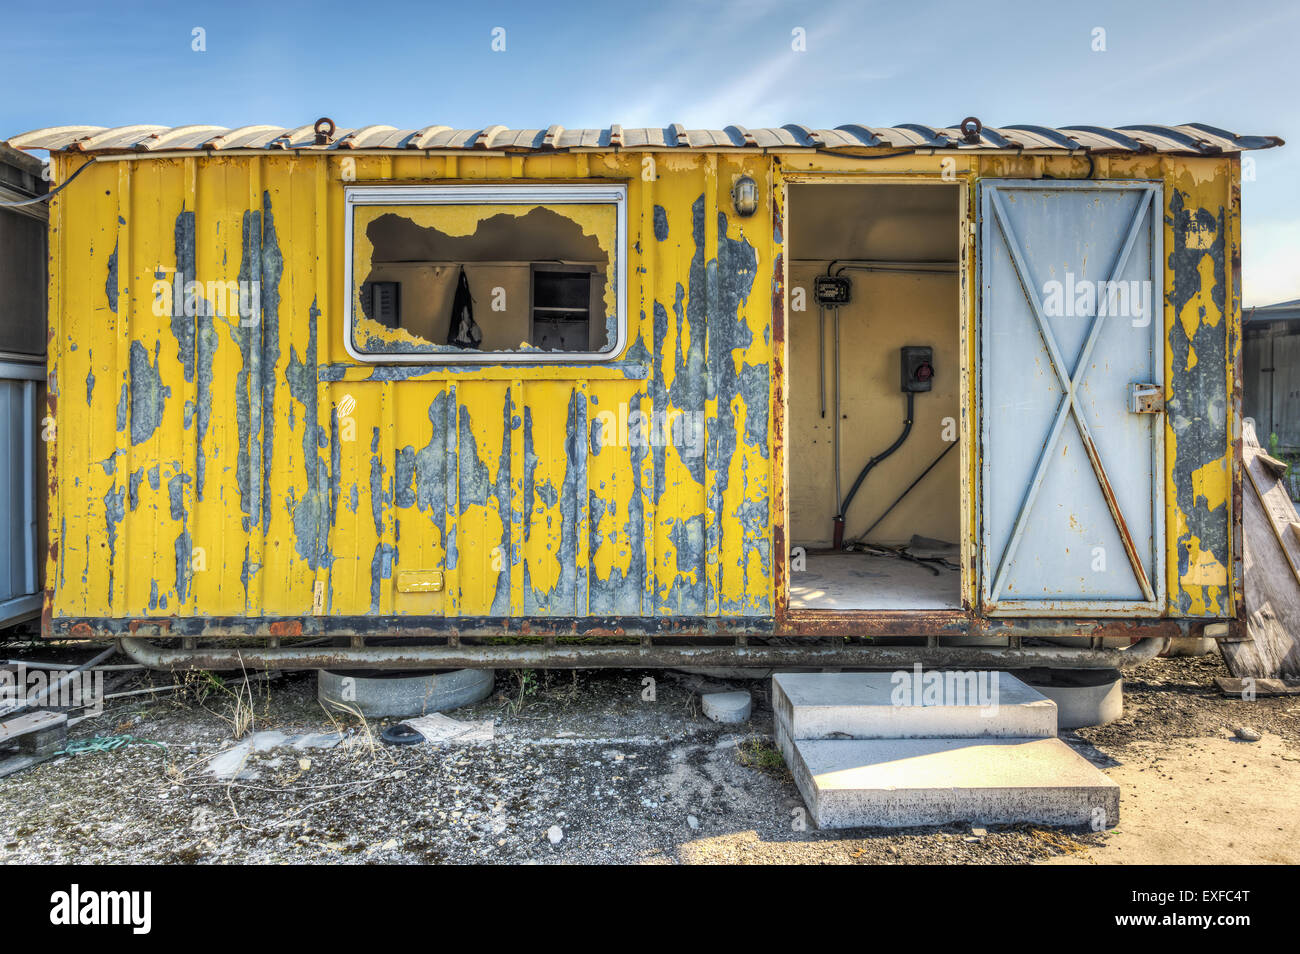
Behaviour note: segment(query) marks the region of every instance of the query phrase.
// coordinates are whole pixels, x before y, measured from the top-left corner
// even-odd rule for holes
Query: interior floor
[[[792,609],[851,610],[958,609],[961,605],[960,571],[939,567],[937,575],[925,566],[897,557],[858,552],[828,552],[806,554],[804,569],[791,573],[788,606]]]

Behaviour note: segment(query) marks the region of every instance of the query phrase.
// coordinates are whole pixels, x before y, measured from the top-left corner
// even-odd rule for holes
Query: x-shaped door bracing
[[[997,190],[991,192],[994,216],[1011,256],[1018,279],[1034,317],[1054,370],[1064,392],[1036,465],[1033,477],[1023,500],[1009,541],[999,563],[989,597],[996,602],[1000,595],[1068,414],[1073,415],[1085,450],[1135,576],[1146,601],[1155,603],[1156,597],[1110,483],[1087,421],[1077,401],[1077,390],[1084,377],[1105,316],[1100,295],[1084,342],[1072,372],[1067,376],[1065,363],[1044,313],[1042,304],[1017,238],[1010,224],[1004,200]],[[1153,190],[1145,189],[1112,266],[1109,287],[1120,279],[1152,202]]]

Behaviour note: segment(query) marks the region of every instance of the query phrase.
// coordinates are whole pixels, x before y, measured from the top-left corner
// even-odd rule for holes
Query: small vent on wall
[[[399,324],[400,296],[400,283],[393,281],[378,281],[370,283],[371,293],[371,318],[389,328],[396,328]]]

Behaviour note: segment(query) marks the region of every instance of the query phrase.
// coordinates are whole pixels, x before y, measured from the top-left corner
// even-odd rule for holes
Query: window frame
[[[486,185],[351,185],[344,188],[344,348],[351,359],[366,364],[412,364],[432,366],[475,364],[567,364],[578,365],[599,364],[619,360],[628,343],[627,292],[627,186],[622,184],[557,184],[505,183]],[[357,348],[354,339],[356,298],[353,238],[355,209],[360,206],[441,205],[478,205],[530,204],[575,205],[612,204],[616,210],[615,261],[609,271],[615,283],[616,333],[612,347],[604,351],[564,352],[531,351],[399,352],[370,353]],[[529,320],[531,326],[531,293],[530,289]]]

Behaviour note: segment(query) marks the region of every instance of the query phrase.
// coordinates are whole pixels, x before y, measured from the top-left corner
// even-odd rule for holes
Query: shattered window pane
[[[364,356],[430,355],[456,361],[480,353],[539,353],[609,354],[619,341],[617,294],[618,209],[612,202],[562,203],[527,204],[358,204],[352,211],[352,345]]]

